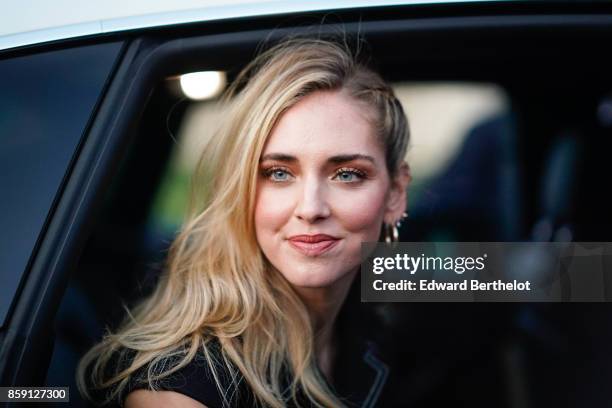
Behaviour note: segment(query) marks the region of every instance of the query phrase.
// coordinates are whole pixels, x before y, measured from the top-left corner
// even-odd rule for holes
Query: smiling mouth
[[[307,256],[317,256],[329,251],[340,241],[340,239],[328,236],[299,236],[288,239],[288,241],[292,247],[301,253]]]

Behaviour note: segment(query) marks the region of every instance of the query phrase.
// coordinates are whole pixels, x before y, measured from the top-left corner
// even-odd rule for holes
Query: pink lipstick
[[[313,235],[298,235],[290,237],[288,240],[292,247],[307,256],[318,256],[328,251],[332,248],[339,242],[339,238],[324,234],[317,234]]]

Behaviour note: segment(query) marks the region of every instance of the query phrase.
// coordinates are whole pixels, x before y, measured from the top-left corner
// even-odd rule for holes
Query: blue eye
[[[361,181],[365,177],[364,173],[356,169],[339,169],[334,177],[338,179],[339,181],[349,183]]]
[[[350,172],[345,171],[338,174],[338,176],[339,180],[347,182],[353,181],[353,179],[355,176],[355,174]]]
[[[274,182],[282,182],[289,181],[291,177],[290,173],[287,169],[276,167],[272,167],[262,171],[263,176],[270,180]]]
[[[273,180],[280,181],[286,181],[288,178],[288,174],[286,171],[282,170],[273,170],[271,173],[271,177]]]

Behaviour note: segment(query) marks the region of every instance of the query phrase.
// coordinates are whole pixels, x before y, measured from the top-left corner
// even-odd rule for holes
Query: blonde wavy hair
[[[241,72],[224,99],[226,116],[215,135],[207,141],[193,179],[190,209],[182,229],[171,246],[166,267],[154,291],[131,311],[115,333],[109,333],[82,357],[77,372],[77,382],[81,393],[91,401],[91,390],[106,390],[103,403],[120,400],[131,378],[141,368],[146,367],[146,379],[151,389],[158,389],[156,382],[191,362],[200,350],[204,354],[226,405],[230,404],[230,390],[222,390],[220,375],[228,370],[235,385],[241,375],[251,388],[258,403],[272,407],[284,407],[288,402],[298,403],[298,391],[302,392],[313,405],[321,407],[342,406],[342,402],[329,388],[316,366],[313,328],[307,309],[285,278],[270,266],[257,243],[254,227],[254,209],[259,161],[265,142],[282,114],[312,92],[341,89],[366,108],[385,149],[387,167],[391,176],[395,175],[404,158],[408,142],[408,128],[406,116],[394,93],[381,77],[366,66],[344,41],[294,38],[284,41],[262,53]],[[290,389],[283,390],[282,373],[291,374]],[[213,338],[221,347],[221,359],[213,352]],[[113,367],[111,361],[128,362],[126,367]]]

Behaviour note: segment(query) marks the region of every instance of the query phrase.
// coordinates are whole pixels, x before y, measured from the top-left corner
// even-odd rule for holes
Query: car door
[[[92,141],[91,131],[94,120],[100,113],[100,103],[108,93],[108,84],[116,75],[116,68],[124,51],[124,42],[106,40],[72,44],[68,46],[43,46],[0,53],[0,183],[2,190],[0,225],[4,232],[0,241],[0,340],[0,383],[4,386],[42,384],[53,344],[51,325],[68,276],[66,272],[73,251],[78,250],[79,239],[71,235],[79,221],[74,215],[83,207],[84,194],[91,188],[91,180],[83,176],[87,168],[96,168],[96,159],[85,146]]]

